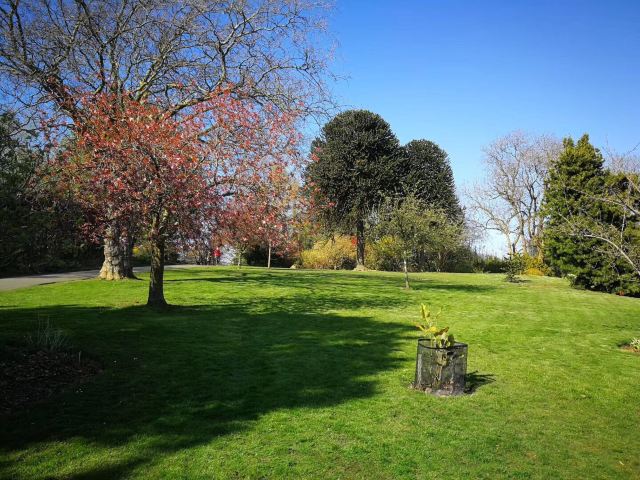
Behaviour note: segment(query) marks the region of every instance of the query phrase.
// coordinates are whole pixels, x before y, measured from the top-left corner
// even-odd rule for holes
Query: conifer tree
[[[545,260],[557,273],[575,275],[574,283],[590,289],[611,291],[620,287],[620,272],[624,267],[603,253],[599,241],[579,234],[570,226],[598,221],[615,222],[616,211],[598,199],[602,196],[607,176],[602,155],[589,141],[589,137],[585,134],[576,143],[570,137],[563,141],[564,148],[557,160],[552,164],[547,177],[544,210],[546,225],[544,242]]]
[[[337,115],[323,127],[320,135],[312,144],[312,161],[306,172],[306,182],[313,192],[314,199],[326,225],[331,229],[336,229],[344,233],[355,233],[357,246],[357,267],[364,268],[365,236],[365,227],[368,216],[376,209],[387,196],[392,196],[401,189],[399,167],[401,158],[399,143],[389,124],[380,115],[364,110],[350,110]]]
[[[403,149],[402,175],[403,190],[406,197],[412,196],[430,207],[444,210],[451,220],[462,220],[462,211],[456,194],[453,174],[447,153],[434,142],[422,139],[409,142]]]

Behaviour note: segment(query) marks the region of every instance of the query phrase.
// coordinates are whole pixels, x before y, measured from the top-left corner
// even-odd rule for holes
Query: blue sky
[[[382,115],[391,125],[402,143],[418,138],[432,139],[449,153],[458,186],[481,176],[482,148],[496,138],[516,129],[560,136],[589,134],[596,145],[627,151],[640,142],[640,1],[411,1],[337,1],[330,28],[339,43],[334,69],[348,78],[335,85],[335,93],[344,107],[369,109]]]

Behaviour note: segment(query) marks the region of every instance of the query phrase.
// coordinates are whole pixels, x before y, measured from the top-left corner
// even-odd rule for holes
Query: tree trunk
[[[356,227],[356,268],[364,268],[365,254],[365,244],[364,225],[364,221],[358,220]]]
[[[137,278],[133,271],[133,249],[135,241],[132,236],[127,234],[123,237],[122,241],[123,245],[122,249],[123,255],[123,268],[124,274],[126,278],[135,279]]]
[[[149,291],[147,305],[150,306],[159,308],[166,307],[167,303],[164,297],[163,288],[164,260],[165,247],[164,240],[165,239],[152,241],[151,252],[151,265]]]
[[[268,259],[267,268],[270,269],[271,267],[271,254],[272,250],[271,248],[271,244],[269,241],[268,248]]]
[[[108,226],[105,231],[104,244],[104,261],[99,276],[101,279],[108,280],[120,280],[126,278],[123,259],[123,254],[118,236],[114,227]]]
[[[523,252],[528,255],[531,254],[531,247],[529,242],[526,237],[527,236],[523,236],[522,239]]]
[[[404,256],[403,259],[403,268],[405,276],[405,287],[406,289],[410,289],[409,278],[407,264],[406,256]]]

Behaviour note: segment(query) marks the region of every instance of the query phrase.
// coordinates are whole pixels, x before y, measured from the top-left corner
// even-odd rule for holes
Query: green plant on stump
[[[437,313],[433,314],[429,308],[423,304],[421,306],[421,316],[422,322],[416,322],[415,324],[418,329],[424,334],[426,338],[430,340],[432,346],[436,348],[447,348],[452,346],[456,343],[453,334],[448,333],[450,327],[447,327],[440,329],[436,324],[437,319],[441,316],[442,310],[440,309]]]
[[[449,331],[449,327],[439,328],[436,323],[441,314],[441,310],[434,314],[426,305],[421,304],[421,322],[414,323],[426,338],[418,340],[418,352],[416,362],[416,378],[413,384],[414,388],[427,389],[438,392],[444,388],[446,390],[453,380],[453,376],[443,384],[443,378],[452,373],[450,363],[455,356],[454,351],[455,341],[454,337]],[[429,341],[431,348],[421,354],[420,342]],[[449,374],[444,374],[446,368]]]

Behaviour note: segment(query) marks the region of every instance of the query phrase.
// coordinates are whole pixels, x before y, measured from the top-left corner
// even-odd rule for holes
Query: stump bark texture
[[[415,379],[413,387],[420,390],[437,395],[456,395],[464,393],[467,364],[467,351],[469,347],[465,344],[456,342],[454,346],[446,348],[438,348],[431,346],[430,339],[418,339]]]

